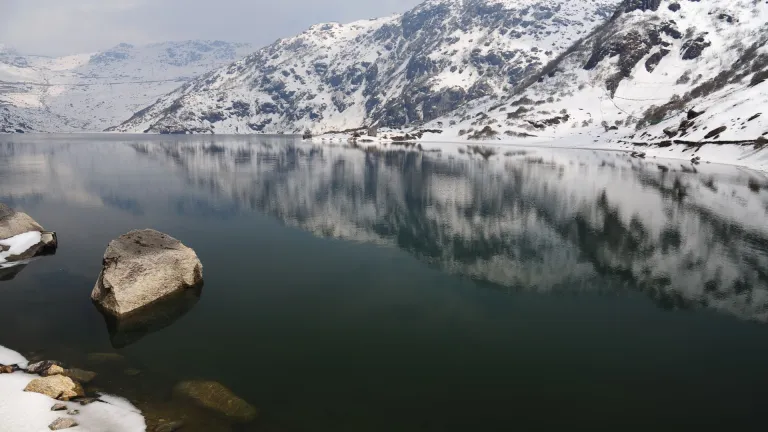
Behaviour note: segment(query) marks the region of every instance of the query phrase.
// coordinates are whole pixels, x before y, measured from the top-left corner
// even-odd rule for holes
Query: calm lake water
[[[498,431],[589,427],[593,428],[699,430],[716,426],[734,430],[764,429],[768,390],[768,181],[764,175],[733,167],[634,158],[622,153],[515,148],[488,161],[463,155],[312,146],[286,137],[162,137],[90,136],[0,136],[0,201],[26,212],[59,236],[58,254],[40,259],[0,283],[0,343],[30,356],[59,359],[101,373],[90,389],[122,393],[153,418],[186,418],[189,431]],[[203,293],[161,306],[142,323],[106,323],[89,299],[108,241],[135,228],[154,228],[173,235],[196,250],[204,265]],[[235,425],[172,398],[173,383],[189,379],[218,380],[262,411],[254,424]],[[124,359],[100,361],[90,353],[119,353]]]

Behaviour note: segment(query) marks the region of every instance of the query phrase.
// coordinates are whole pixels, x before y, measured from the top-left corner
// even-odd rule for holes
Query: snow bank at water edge
[[[0,432],[38,432],[48,430],[48,426],[59,418],[72,418],[80,425],[66,430],[74,432],[146,432],[145,421],[140,411],[126,400],[115,396],[99,395],[101,401],[84,406],[80,405],[76,402],[61,402],[38,393],[24,392],[24,388],[38,376],[19,372],[9,374],[0,374]],[[0,346],[0,364],[27,366],[27,361],[21,354]],[[66,405],[68,410],[79,410],[79,414],[73,416],[67,415],[65,411],[54,412],[50,409],[56,403]]]
[[[16,265],[20,263],[13,263],[10,265],[3,265],[7,262],[7,258],[11,256],[17,256],[22,254],[42,241],[42,236],[41,232],[35,231],[31,231],[4,240],[0,240],[0,245],[10,249],[0,253],[0,268]],[[0,248],[1,251],[4,248]]]
[[[358,147],[391,148],[416,147],[424,151],[439,151],[446,154],[467,153],[468,149],[490,149],[494,155],[501,156],[517,148],[553,148],[632,152],[647,158],[659,158],[691,161],[697,157],[697,163],[715,163],[740,166],[760,171],[768,172],[768,146],[729,144],[669,144],[664,146],[654,145],[640,145],[627,142],[616,136],[608,136],[597,131],[587,134],[555,138],[547,137],[519,139],[511,138],[497,138],[482,140],[474,140],[463,138],[451,133],[423,132],[416,130],[407,133],[409,141],[398,141],[400,136],[406,136],[404,132],[398,135],[388,134],[381,134],[377,137],[362,137],[352,141],[350,135],[342,134],[323,135],[312,138],[312,142],[318,144],[332,144],[354,142]],[[392,136],[399,137],[393,140]]]

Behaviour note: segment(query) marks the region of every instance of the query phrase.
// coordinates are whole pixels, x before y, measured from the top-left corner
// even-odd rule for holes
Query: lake
[[[768,183],[765,175],[736,167],[634,158],[628,154],[582,150],[514,148],[487,160],[454,151],[430,152],[310,145],[290,137],[158,137],[113,135],[0,136],[0,202],[26,212],[59,237],[58,254],[38,259],[0,283],[0,343],[33,358],[54,358],[100,374],[90,387],[129,397],[150,419],[185,418],[188,431],[493,431],[556,429],[561,427],[762,430],[768,391]],[[89,300],[107,243],[124,232],[150,227],[174,236],[196,250],[205,267],[203,292],[153,310],[145,323],[129,327],[106,321]],[[174,399],[172,385],[188,379],[217,380],[261,410],[258,421],[239,425]]]

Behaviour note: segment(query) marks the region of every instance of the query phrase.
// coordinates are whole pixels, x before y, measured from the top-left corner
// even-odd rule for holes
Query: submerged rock
[[[92,299],[105,313],[118,317],[124,316],[180,291],[200,287],[203,281],[202,265],[194,251],[176,239],[160,232],[148,229],[130,232],[111,242],[104,255],[102,271],[92,293]]]
[[[154,432],[175,432],[181,429],[185,426],[185,423],[181,421],[173,421],[175,422],[165,423],[160,425],[155,428]]]
[[[241,422],[248,422],[254,420],[258,414],[258,410],[247,402],[237,396],[230,390],[218,382],[210,381],[188,381],[177,384],[174,389],[174,394],[178,397],[187,398],[204,407]]]
[[[34,379],[28,384],[24,390],[26,392],[31,392],[43,394],[52,398],[60,400],[67,401],[73,398],[86,396],[81,385],[70,378],[60,375]]]
[[[67,369],[61,374],[84,384],[88,384],[96,378],[97,373],[89,371],[74,368],[72,369]]]
[[[75,401],[82,406],[86,406],[97,402],[101,402],[101,400],[97,398],[89,397],[85,397],[83,398],[79,398]]]
[[[95,364],[99,364],[111,362],[120,362],[125,361],[125,357],[119,354],[115,353],[91,353],[87,355],[87,362]]]
[[[54,431],[58,430],[62,430],[71,428],[79,426],[78,424],[74,419],[68,418],[59,418],[49,425],[49,429]]]

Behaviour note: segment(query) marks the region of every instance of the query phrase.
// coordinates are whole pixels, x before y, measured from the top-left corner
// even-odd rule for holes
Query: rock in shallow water
[[[7,239],[27,232],[34,231],[40,232],[44,231],[42,227],[28,215],[24,213],[16,211],[4,204],[0,203],[0,240]]]
[[[74,368],[72,369],[66,369],[62,374],[84,384],[88,384],[96,378],[97,373]]]
[[[125,361],[125,357],[119,354],[115,353],[91,353],[87,355],[87,362],[95,364],[100,364],[112,362],[120,362]]]
[[[84,390],[80,384],[67,377],[59,375],[34,379],[27,385],[24,391],[38,393],[60,400],[67,401],[73,398],[86,396]]]
[[[49,429],[54,431],[58,430],[62,430],[72,428],[78,426],[78,424],[75,420],[68,418],[59,418],[49,425]]]
[[[55,253],[57,246],[57,238],[55,233],[46,231],[33,219],[28,215],[24,213],[16,211],[5,205],[0,203],[0,241],[4,243],[0,247],[0,251],[6,255],[0,258],[1,262],[16,262],[26,260],[37,256]],[[38,234],[34,242],[28,244],[21,250],[8,252],[13,244],[26,243],[30,234]]]
[[[57,375],[64,375],[65,370],[60,366],[56,365],[52,365],[51,367],[44,371],[41,375],[45,377]]]
[[[181,429],[185,426],[185,423],[181,421],[177,421],[173,422],[167,423],[159,425],[155,428],[154,432],[175,432]]]
[[[118,318],[180,291],[201,286],[203,280],[202,265],[195,252],[174,238],[154,230],[141,230],[128,233],[111,242],[104,255],[102,271],[92,293],[92,300],[105,312]]]
[[[32,374],[43,374],[54,366],[61,367],[63,364],[57,361],[47,360],[45,361],[41,361],[30,364],[26,369],[26,372]]]
[[[258,414],[258,410],[247,402],[237,396],[230,390],[218,382],[208,381],[188,381],[177,384],[174,389],[174,394],[178,397],[187,398],[204,407],[241,422],[249,422],[255,419]]]

